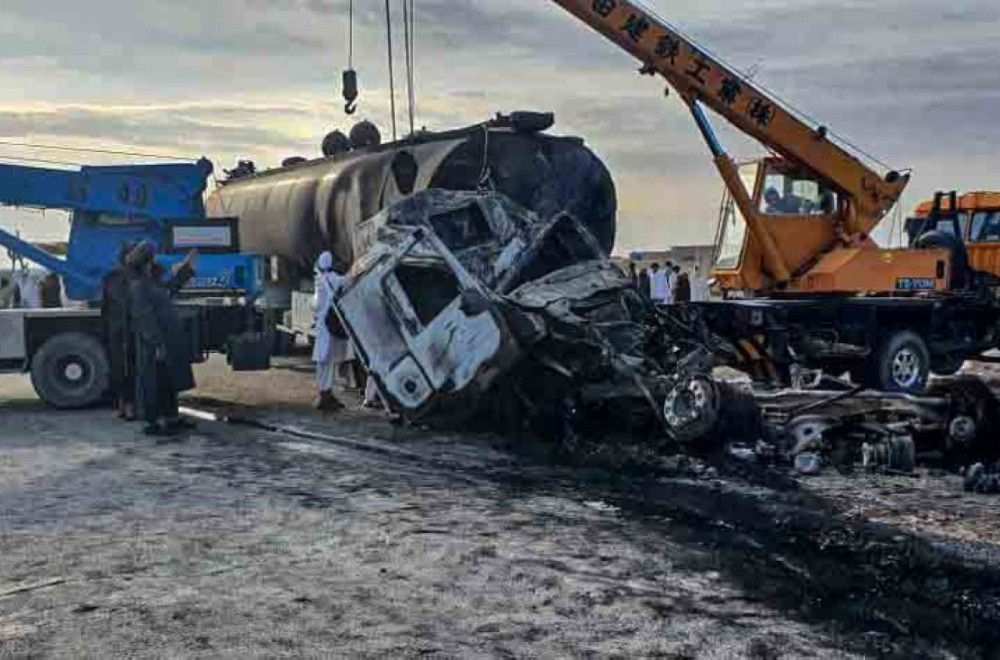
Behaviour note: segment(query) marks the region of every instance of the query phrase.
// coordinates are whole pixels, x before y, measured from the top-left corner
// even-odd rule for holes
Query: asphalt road
[[[788,658],[817,657],[993,657],[1000,647],[1000,582],[994,497],[962,495],[953,480],[825,477],[805,484],[751,467],[612,451],[572,463],[555,461],[548,448],[485,435],[449,434],[396,428],[381,416],[356,410],[326,418],[310,412],[311,385],[307,366],[293,360],[266,374],[228,374],[218,363],[199,368],[200,387],[186,403],[203,409],[236,411],[281,428],[280,432],[210,421],[177,441],[152,440],[104,411],[56,412],[43,409],[20,377],[0,377],[0,655],[15,657],[282,657],[324,656]]]

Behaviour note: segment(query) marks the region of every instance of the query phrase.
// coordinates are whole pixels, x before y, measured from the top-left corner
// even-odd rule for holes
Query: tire
[[[953,420],[959,417],[964,417],[973,423],[973,436],[956,443],[957,438],[947,437],[945,445],[946,457],[957,466],[968,465],[975,462],[983,462],[992,463],[1000,459],[1000,403],[985,382],[974,376],[960,376],[950,380],[936,383],[927,389],[929,395],[945,398],[950,401],[949,417]]]
[[[67,332],[52,336],[36,351],[31,360],[31,381],[36,392],[47,404],[60,409],[74,409],[92,406],[102,401],[108,392],[110,371],[108,358],[104,347],[98,339],[87,333]]]
[[[894,333],[882,344],[877,352],[873,368],[872,379],[869,385],[886,392],[900,392],[914,394],[924,393],[928,380],[930,371],[930,355],[925,341],[915,332],[908,330],[902,330]]]

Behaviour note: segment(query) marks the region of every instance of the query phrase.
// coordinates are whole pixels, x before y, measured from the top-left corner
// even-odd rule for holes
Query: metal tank
[[[329,248],[339,263],[347,267],[356,259],[354,233],[358,225],[385,207],[415,191],[430,188],[473,190],[487,184],[546,219],[566,209],[592,230],[608,254],[614,243],[617,204],[614,185],[606,167],[579,138],[551,136],[540,131],[552,125],[551,114],[515,113],[475,126],[442,133],[420,133],[403,141],[356,150],[329,157],[229,180],[210,194],[205,202],[209,218],[234,217],[239,218],[239,238],[242,251],[279,256],[308,273],[318,253]]]

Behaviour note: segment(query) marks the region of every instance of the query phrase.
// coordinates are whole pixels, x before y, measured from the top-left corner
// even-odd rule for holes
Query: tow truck
[[[761,380],[787,384],[794,364],[818,368],[884,391],[923,392],[930,373],[952,374],[966,359],[977,358],[1000,343],[1000,317],[995,282],[976,276],[969,268],[962,237],[928,227],[905,249],[883,249],[875,243],[870,234],[896,205],[910,178],[908,173],[876,164],[823,126],[807,120],[739,71],[727,65],[644,7],[629,0],[552,0],[640,61],[642,74],[660,75],[688,107],[725,184],[713,276],[727,300],[720,303],[696,303],[713,330],[731,339],[738,349],[738,366]],[[709,109],[763,146],[770,154],[758,161],[738,165],[723,147],[708,116]]]
[[[0,230],[0,244],[16,259],[29,261],[60,277],[68,304],[55,309],[0,309],[0,372],[28,372],[39,398],[56,408],[78,408],[98,404],[107,394],[109,369],[99,308],[102,278],[113,268],[121,245],[146,241],[157,247],[157,260],[168,270],[194,248],[199,250],[198,273],[178,295],[185,327],[190,340],[192,362],[201,361],[209,351],[225,351],[234,369],[264,369],[269,366],[264,329],[254,303],[261,291],[264,274],[262,257],[239,252],[237,219],[206,219],[202,196],[213,165],[203,158],[196,163],[108,166],[82,166],[78,171],[0,164],[0,205],[70,211],[70,232],[64,259],[8,231]]]

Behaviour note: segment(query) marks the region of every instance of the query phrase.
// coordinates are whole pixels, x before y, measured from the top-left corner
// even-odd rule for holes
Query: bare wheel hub
[[[84,376],[84,368],[78,363],[72,362],[67,364],[64,370],[64,376],[66,380],[75,383],[80,381]]]
[[[905,347],[897,351],[893,357],[891,366],[891,370],[893,381],[896,385],[902,388],[909,389],[917,385],[919,381],[922,367],[920,358],[914,350]]]
[[[670,432],[678,441],[685,442],[696,440],[714,426],[718,418],[718,410],[719,396],[716,384],[708,377],[700,375],[683,378],[669,392],[664,402],[663,411],[664,420]]]

